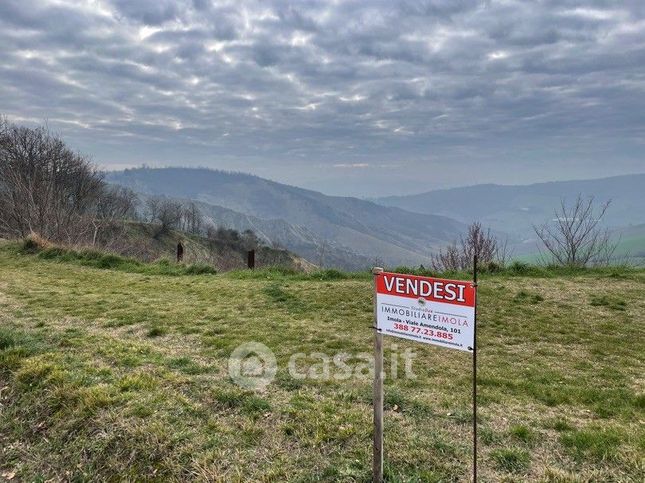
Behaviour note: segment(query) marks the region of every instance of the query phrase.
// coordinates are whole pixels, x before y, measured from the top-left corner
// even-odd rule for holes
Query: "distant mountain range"
[[[317,265],[359,270],[380,262],[388,266],[427,264],[432,252],[456,240],[471,222],[480,221],[501,237],[506,237],[515,255],[535,253],[537,246],[532,225],[551,221],[561,199],[572,201],[577,195],[594,196],[598,203],[613,200],[606,216],[606,225],[618,233],[629,227],[645,223],[645,174],[622,176],[592,180],[554,182],[519,186],[487,184],[369,200],[332,196],[267,180],[256,176],[205,169],[173,168],[140,168],[108,173],[107,181],[127,186],[144,195],[160,195],[197,201],[203,214],[215,224],[240,230],[251,229],[265,242],[288,249]]]
[[[572,203],[579,193],[585,197],[593,196],[598,204],[611,200],[611,204],[604,220],[608,227],[613,229],[645,222],[645,174],[631,175],[589,180],[551,182],[517,186],[486,184],[451,189],[430,191],[425,193],[402,196],[391,196],[373,200],[385,206],[396,207],[418,213],[429,213],[446,216],[467,224],[476,221],[480,221],[491,229],[506,233],[513,239],[525,239],[533,237],[532,225],[546,222],[553,219],[555,210],[563,199]]]
[[[466,228],[464,224],[444,216],[414,213],[394,207],[384,207],[368,201],[350,197],[337,197],[278,183],[247,174],[233,173],[204,169],[170,168],[157,169],[141,168],[107,174],[108,181],[129,187],[139,193],[199,201],[203,213],[215,223],[242,230],[250,227],[264,238],[280,245],[320,265],[355,269],[367,267],[377,262],[393,265],[400,264],[417,265],[428,262],[432,252],[457,238]]]

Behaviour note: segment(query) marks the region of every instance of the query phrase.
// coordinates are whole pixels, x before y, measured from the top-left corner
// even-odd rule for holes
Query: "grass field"
[[[370,353],[372,345],[370,276],[288,276],[275,272],[169,275],[153,271],[103,268],[60,257],[51,259],[17,253],[14,244],[0,244],[0,475],[6,479],[32,481],[65,480],[353,481],[369,481],[371,465],[371,379],[302,380],[288,375],[287,362],[292,353]],[[484,275],[479,290],[479,341],[480,481],[603,482],[643,482],[645,475],[645,271],[619,269],[537,276]],[[386,363],[393,353],[413,348],[415,379],[386,379],[385,443],[387,480],[394,482],[468,481],[471,461],[470,355],[386,337]],[[275,352],[279,367],[276,380],[262,392],[242,391],[228,376],[227,359],[239,344],[251,341],[264,343]]]

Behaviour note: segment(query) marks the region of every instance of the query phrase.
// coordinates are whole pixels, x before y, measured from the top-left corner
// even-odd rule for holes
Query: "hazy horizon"
[[[0,53],[0,113],[23,125],[46,122],[74,148],[90,155],[104,169],[120,169],[142,165],[206,167],[244,172],[333,195],[373,197],[487,183],[520,184],[572,179],[589,179],[643,172],[645,119],[645,3],[629,0],[618,5],[598,0],[527,2],[504,1],[350,2],[210,2],[206,0],[161,0],[132,2],[124,0],[8,0],[0,3],[0,40],[5,47]]]
[[[401,192],[396,192],[374,196],[362,196],[349,193],[345,194],[339,194],[288,182],[263,176],[253,173],[237,170],[227,170],[213,167],[203,166],[189,166],[175,165],[153,166],[145,164],[135,166],[114,168],[105,170],[106,173],[116,173],[128,170],[149,169],[200,169],[229,172],[237,174],[256,176],[274,182],[291,186],[319,192],[326,195],[356,197],[362,199],[374,199],[379,197],[400,196]],[[528,186],[545,183],[571,182],[580,181],[589,181],[627,176],[641,176],[645,175],[645,171],[608,176],[582,178],[548,179],[539,181],[523,183],[502,183],[498,182],[465,184],[433,188],[417,192],[407,191],[403,194],[407,196],[412,196],[425,193],[429,191],[434,191],[472,187],[479,185],[518,186]]]

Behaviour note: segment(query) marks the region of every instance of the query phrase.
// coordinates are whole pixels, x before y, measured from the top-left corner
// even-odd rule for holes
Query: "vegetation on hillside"
[[[431,267],[437,272],[456,271],[472,271],[474,267],[474,259],[477,258],[479,265],[489,269],[495,267],[504,268],[509,258],[507,243],[497,239],[489,230],[485,230],[479,221],[470,225],[465,236],[460,237],[459,241],[439,250],[432,258]]]
[[[283,184],[241,173],[230,173],[208,169],[173,168],[139,168],[109,173],[109,180],[154,195],[165,194],[176,198],[200,200],[205,215],[222,212],[219,207],[226,207],[229,223],[242,229],[251,224],[272,240],[279,241],[281,245],[305,257],[318,266],[354,269],[365,269],[377,259],[399,264],[428,263],[431,251],[453,240],[465,229],[465,225],[446,217],[435,215],[423,215],[377,205],[371,202],[351,197],[328,196],[321,193]]]
[[[4,246],[5,250],[19,254],[36,256],[40,259],[62,263],[71,263],[94,268],[117,270],[127,272],[154,275],[182,275],[215,274],[216,270],[210,265],[197,263],[189,264],[172,263],[167,259],[161,259],[147,263],[133,258],[129,258],[89,248],[77,250],[51,244],[36,237],[28,237],[22,243]]]
[[[98,268],[80,261],[19,254],[15,245],[2,244],[0,256],[0,473],[27,481],[95,479],[153,481],[369,481],[371,464],[371,379],[296,379],[286,370],[288,358],[297,351],[306,354],[303,364],[316,364],[316,353],[372,353],[372,291],[370,275],[322,272],[316,276],[275,269],[177,277]],[[644,361],[645,271],[632,269],[529,269],[526,276],[508,272],[484,273],[479,288],[479,379],[480,471],[482,480],[564,482],[641,480],[645,414]],[[470,471],[470,359],[469,355],[386,337],[386,370],[391,370],[391,355],[413,349],[415,379],[386,378],[385,426],[387,481],[465,481]],[[276,379],[262,392],[242,390],[228,377],[227,360],[234,348],[247,341],[264,342],[276,355],[279,367]]]
[[[106,183],[103,175],[88,157],[75,152],[60,138],[45,127],[29,128],[9,123],[6,119],[0,117],[0,237],[15,239],[30,237],[56,244],[59,251],[65,251],[65,257],[70,257],[70,250],[81,250],[85,260],[117,260],[117,254],[130,258],[128,265],[146,261],[160,260],[158,266],[167,265],[169,260],[174,258],[179,243],[186,244],[186,261],[190,264],[207,264],[218,270],[238,269],[246,265],[247,250],[257,250],[258,266],[280,265],[290,269],[310,269],[312,265],[285,251],[264,246],[250,229],[241,233],[206,222],[198,206],[192,201],[182,201],[161,196],[150,196],[143,200],[130,189]],[[180,273],[185,267],[167,268]]]

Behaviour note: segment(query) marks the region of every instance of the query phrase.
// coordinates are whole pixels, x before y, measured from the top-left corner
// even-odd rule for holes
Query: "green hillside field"
[[[612,263],[617,264],[625,264],[637,267],[645,267],[645,225],[641,224],[614,230],[612,234],[616,245]],[[540,263],[543,259],[550,260],[548,253],[534,252],[512,257],[520,261],[530,263]]]
[[[290,375],[286,363],[294,353],[305,353],[300,363],[313,369],[319,352],[333,356],[344,351],[358,361],[360,352],[371,353],[373,341],[371,277],[367,274],[348,275],[331,271],[300,275],[270,270],[221,274],[99,268],[64,258],[49,259],[19,252],[18,244],[0,243],[0,478],[18,481],[310,481],[368,482],[371,474],[372,382],[369,377],[302,379]],[[641,482],[645,474],[645,270],[615,268],[563,273],[540,271],[483,275],[479,290],[479,416],[481,481],[600,482]],[[414,350],[413,377],[386,378],[385,438],[387,482],[468,481],[471,462],[471,355],[386,337],[385,350],[386,369],[390,375],[392,355]],[[227,361],[236,346],[251,341],[263,343],[275,353],[279,367],[275,380],[262,391],[243,390],[230,380]]]

